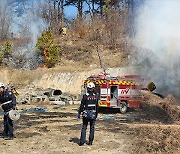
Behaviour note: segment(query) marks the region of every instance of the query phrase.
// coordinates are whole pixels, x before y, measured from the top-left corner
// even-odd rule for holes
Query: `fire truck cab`
[[[114,108],[118,108],[121,113],[126,113],[129,107],[130,108],[140,108],[142,105],[143,97],[141,93],[143,76],[137,75],[131,75],[123,76],[111,77],[110,75],[103,73],[105,74],[93,75],[87,78],[84,82],[85,93],[87,90],[86,85],[88,84],[87,83],[91,82],[95,83],[96,87],[95,86],[95,91],[98,95],[99,99],[98,105],[99,107]]]

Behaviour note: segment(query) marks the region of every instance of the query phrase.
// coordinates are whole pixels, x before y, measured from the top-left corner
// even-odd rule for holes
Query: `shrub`
[[[4,58],[9,58],[12,54],[13,53],[12,44],[8,41],[7,40],[5,44],[0,46],[0,60],[1,64]]]
[[[36,52],[39,54],[43,56],[45,65],[46,66],[49,68],[55,66],[55,64],[57,64],[60,59],[60,47],[55,43],[54,43],[51,31],[49,30],[47,30],[42,33],[42,34],[38,39],[36,46],[37,48]]]
[[[150,82],[147,87],[149,91],[154,91],[156,88],[155,84],[152,82]]]

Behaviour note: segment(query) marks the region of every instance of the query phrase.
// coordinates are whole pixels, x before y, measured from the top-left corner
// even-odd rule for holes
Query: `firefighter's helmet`
[[[95,84],[92,82],[91,82],[87,84],[87,88],[91,89],[94,88],[95,88]]]
[[[0,87],[5,87],[3,83],[1,81],[0,83]]]

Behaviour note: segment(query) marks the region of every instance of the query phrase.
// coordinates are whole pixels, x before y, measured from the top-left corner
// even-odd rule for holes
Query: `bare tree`
[[[42,2],[40,6],[38,11],[38,15],[42,18],[46,20],[45,21],[49,24],[50,28],[53,32],[58,32],[60,28],[64,26],[64,6],[65,0],[46,0]]]
[[[1,0],[0,11],[0,39],[5,39],[9,37],[10,37],[10,27],[12,23],[12,18],[11,7],[6,0]]]

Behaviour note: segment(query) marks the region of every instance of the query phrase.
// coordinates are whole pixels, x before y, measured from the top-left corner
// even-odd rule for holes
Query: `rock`
[[[74,101],[69,101],[69,105],[73,105],[74,103]]]
[[[66,103],[62,101],[50,101],[50,103],[58,105],[66,105]]]

